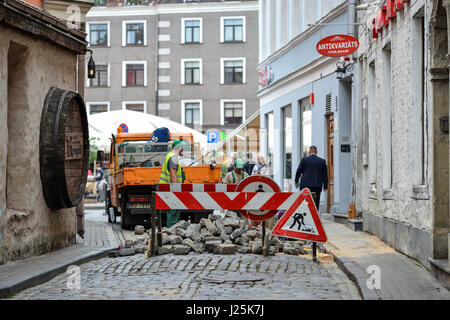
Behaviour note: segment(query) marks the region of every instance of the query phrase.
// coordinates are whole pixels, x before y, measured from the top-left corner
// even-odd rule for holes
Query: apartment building
[[[223,130],[237,127],[258,110],[256,66],[258,62],[258,1],[111,1],[107,0],[98,2],[87,14],[87,39],[96,61],[96,78],[87,80],[86,93],[86,103],[88,114],[124,109],[150,113],[204,131],[212,128]]]

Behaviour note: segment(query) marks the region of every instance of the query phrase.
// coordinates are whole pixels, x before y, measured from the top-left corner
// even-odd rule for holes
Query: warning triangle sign
[[[292,206],[288,209],[277,223],[273,229],[272,234],[291,238],[300,239],[318,242],[326,242],[327,238],[319,217],[316,207],[309,189],[305,188],[301,192],[299,196]]]

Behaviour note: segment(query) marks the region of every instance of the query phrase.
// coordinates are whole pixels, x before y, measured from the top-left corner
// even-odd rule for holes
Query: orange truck
[[[109,172],[109,178],[105,208],[109,222],[115,223],[117,216],[121,216],[121,229],[131,229],[138,224],[150,229],[151,220],[153,192],[157,190],[162,167],[167,153],[171,150],[172,142],[177,139],[181,139],[189,143],[183,148],[183,157],[179,158],[185,178],[184,183],[221,183],[221,166],[204,164],[200,150],[200,144],[193,141],[193,135],[189,133],[170,133],[170,142],[160,143],[148,143],[152,133],[117,133],[116,137],[112,134],[109,162],[108,166]],[[197,222],[210,212],[197,213],[190,211],[181,213],[181,219],[189,219],[193,222]],[[165,225],[165,215],[162,215],[162,224]]]

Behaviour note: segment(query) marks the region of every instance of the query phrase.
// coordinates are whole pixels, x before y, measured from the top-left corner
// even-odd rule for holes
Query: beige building
[[[44,155],[40,147],[42,117],[46,96],[52,87],[73,91],[77,91],[77,63],[78,55],[84,55],[86,51],[85,33],[68,24],[64,21],[52,16],[38,7],[18,0],[0,0],[0,135],[2,139],[0,146],[0,264],[4,262],[41,254],[75,243],[76,237],[76,217],[75,208],[51,210],[44,196],[44,183],[40,177],[51,172],[43,172],[40,163]]]
[[[434,272],[449,287],[449,180],[449,143],[448,120],[449,113],[448,32],[450,2],[439,0],[395,1],[389,0],[377,5],[377,1],[365,1],[358,7],[360,27],[358,31],[360,46],[358,51],[357,108],[355,116],[355,141],[357,148],[355,173],[357,211],[362,213],[364,230],[376,235],[399,251],[419,261]]]

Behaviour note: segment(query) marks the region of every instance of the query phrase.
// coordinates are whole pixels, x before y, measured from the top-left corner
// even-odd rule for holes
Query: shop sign
[[[382,28],[389,25],[389,21],[395,19],[398,12],[404,9],[404,5],[410,2],[410,0],[386,0],[386,4],[382,6],[381,10],[377,12],[376,17],[372,21],[372,36],[374,39],[378,38],[378,34],[382,32]]]
[[[322,39],[317,43],[316,48],[319,53],[325,56],[337,57],[346,56],[354,52],[358,49],[359,45],[358,39],[348,35],[333,35]]]
[[[262,70],[258,72],[259,80],[259,85],[261,85],[264,87],[272,83],[273,79],[273,72],[270,66],[265,66]]]

